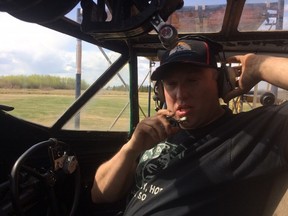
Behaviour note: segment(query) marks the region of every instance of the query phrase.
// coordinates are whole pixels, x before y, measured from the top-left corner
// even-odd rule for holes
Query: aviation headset
[[[223,50],[222,45],[208,38],[201,36],[187,36],[184,38],[179,39],[179,41],[184,39],[187,40],[191,39],[196,40],[204,41],[205,42],[216,51],[216,56],[217,60],[221,63],[220,67],[217,67],[218,75],[217,84],[218,88],[219,98],[223,98],[227,93],[235,88],[236,83],[235,78],[235,74],[234,69],[228,66],[227,67],[227,62],[225,56],[225,54]],[[162,80],[157,80],[154,86],[154,94],[153,99],[155,102],[155,106],[156,111],[158,110],[166,107],[165,104],[164,88],[162,82]],[[222,55],[221,57],[220,53],[221,51]]]

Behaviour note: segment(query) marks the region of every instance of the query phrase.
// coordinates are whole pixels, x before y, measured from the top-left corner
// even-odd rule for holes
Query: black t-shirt
[[[140,160],[136,173],[136,185],[133,198],[129,202],[124,215],[155,215],[160,216],[205,215],[242,216],[263,214],[264,209],[272,182],[280,174],[287,171],[287,161],[284,156],[284,148],[287,144],[288,122],[288,103],[277,106],[262,107],[251,111],[233,115],[228,108],[223,116],[206,127],[195,130],[181,130],[178,134],[144,153]]]

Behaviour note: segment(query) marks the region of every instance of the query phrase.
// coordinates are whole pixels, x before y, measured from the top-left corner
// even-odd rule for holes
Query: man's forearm
[[[281,88],[288,90],[288,58],[278,57],[265,56],[261,56],[258,60],[260,63],[259,71],[261,75],[262,80],[266,81],[269,83]]]
[[[139,153],[134,152],[128,148],[126,143],[114,157],[100,166],[96,172],[94,179],[94,183],[91,192],[91,197],[93,201],[98,203],[101,202],[112,202],[117,200],[123,197],[128,191],[131,187],[137,163],[136,163]]]

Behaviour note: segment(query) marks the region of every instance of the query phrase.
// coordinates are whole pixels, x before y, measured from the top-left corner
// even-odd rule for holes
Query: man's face
[[[178,119],[185,116],[188,120],[181,124],[183,127],[192,129],[204,126],[214,120],[219,116],[219,112],[223,111],[220,106],[219,102],[217,86],[217,73],[216,69],[211,68],[197,67],[189,65],[179,67],[176,71],[175,69],[167,74],[167,77],[163,81],[164,91],[167,109],[175,113],[175,118]]]

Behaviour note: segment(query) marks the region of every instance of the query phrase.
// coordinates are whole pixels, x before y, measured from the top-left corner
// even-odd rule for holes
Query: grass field
[[[23,119],[47,126],[52,126],[55,121],[68,109],[75,99],[74,90],[32,90],[10,89],[0,89],[0,104],[11,106],[15,108],[14,110],[10,112],[13,115]],[[86,130],[117,131],[128,131],[130,126],[129,97],[129,93],[122,91],[102,91],[95,96],[94,96],[80,112],[80,129]],[[139,104],[144,113],[144,115],[139,110],[141,120],[148,112],[148,93],[141,92],[139,95]],[[75,121],[73,117],[65,126],[66,129],[75,129]],[[151,115],[155,114],[154,107],[154,101],[151,101]],[[247,104],[243,104],[243,112],[252,108]]]
[[[36,90],[4,89],[0,89],[0,104],[11,106],[15,108],[14,110],[10,112],[13,115],[23,119],[47,126],[51,126],[65,111],[73,102],[75,99],[74,90]],[[130,119],[129,116],[129,92],[111,91],[102,91],[91,99],[83,109],[80,114],[80,129],[97,130],[116,130],[125,131],[129,130]],[[146,116],[148,110],[148,93],[139,93],[139,103]],[[74,128],[74,118],[64,127],[68,129]],[[154,109],[154,104],[152,101],[152,109]],[[140,111],[141,119],[143,116]]]

